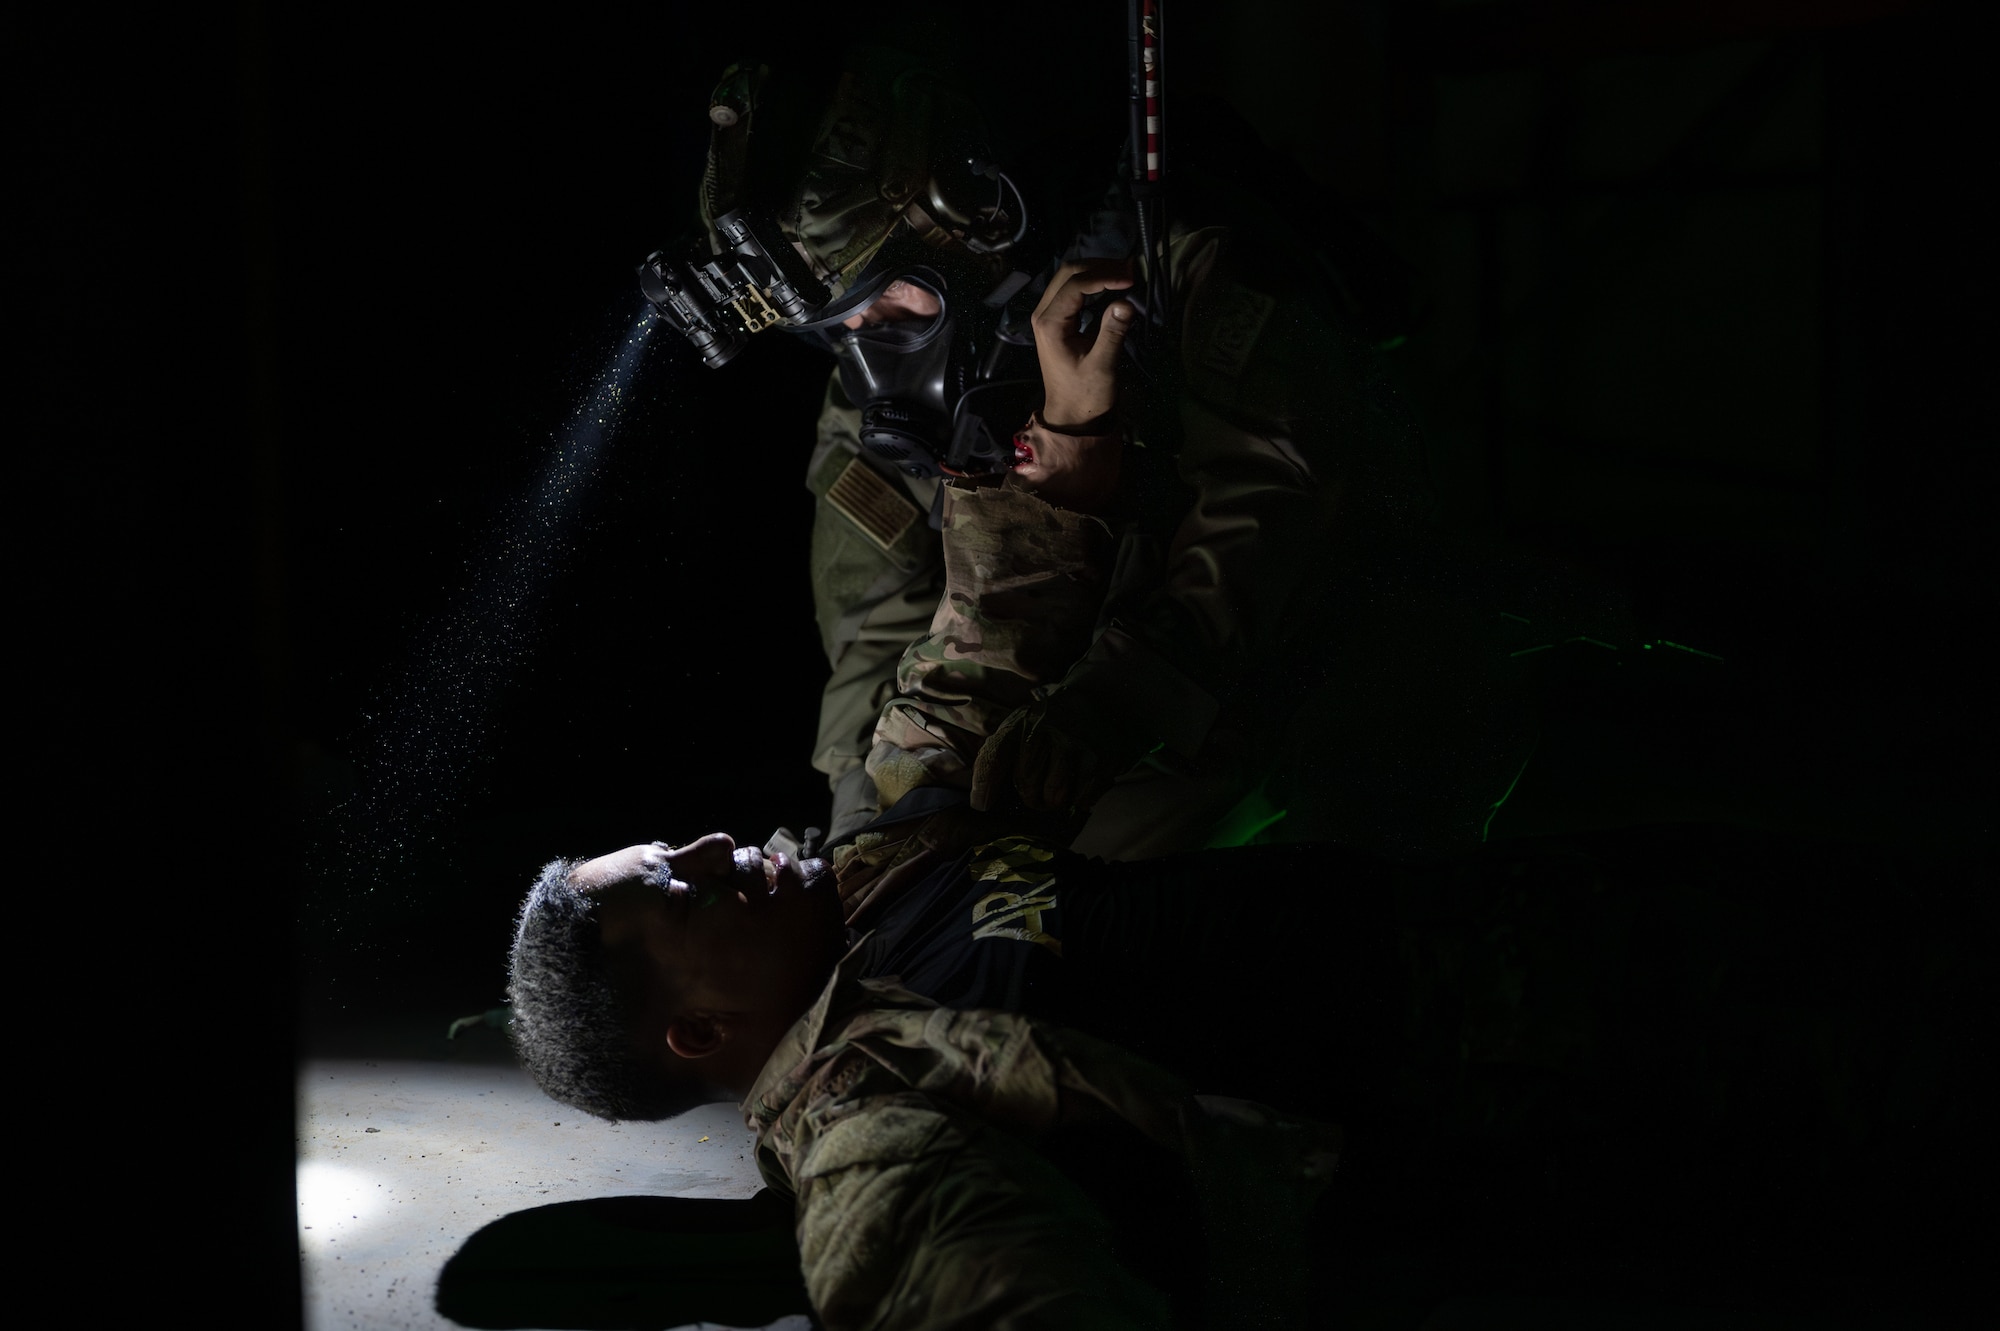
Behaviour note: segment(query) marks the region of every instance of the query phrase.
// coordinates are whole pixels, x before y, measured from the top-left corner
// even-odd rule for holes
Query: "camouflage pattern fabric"
[[[1143,1060],[1087,1036],[1001,1012],[950,1012],[883,982],[856,979],[859,950],[844,960],[818,1001],[776,1050],[743,1105],[762,1175],[771,1186],[796,1198],[797,1234],[809,1298],[826,1331],[854,1328],[1133,1328],[1170,1326],[1168,1301],[1117,1264],[1104,1216],[1036,1147],[1066,1130],[1113,1123],[1170,1152],[1226,1195],[1251,1190],[1299,1215],[1323,1186],[1338,1146],[1337,1129],[1194,1100],[1178,1082]],[[1253,1297],[1239,1299],[1214,1325],[1264,1312]]]
[[[921,702],[900,703],[886,636],[909,623],[863,577],[862,561],[821,560],[816,531],[815,592],[823,634],[863,613],[882,638],[847,647],[823,701],[817,762],[837,787],[835,826],[857,826],[895,795],[866,788],[852,770],[872,700],[889,711],[874,742],[916,757],[914,763],[878,747],[868,766],[894,765],[898,790],[929,780],[961,785],[981,743],[1013,707],[1035,706],[1105,750],[1144,756],[1094,808],[1074,848],[1111,859],[1143,858],[1211,843],[1230,828],[1282,758],[1290,820],[1272,830],[1279,839],[1371,839],[1371,829],[1325,804],[1328,765],[1360,767],[1374,754],[1345,755],[1356,731],[1347,716],[1367,700],[1350,696],[1323,640],[1334,630],[1326,592],[1370,539],[1413,523],[1429,504],[1412,429],[1365,347],[1326,318],[1285,274],[1286,256],[1252,249],[1226,227],[1175,231],[1170,249],[1185,385],[1168,403],[1134,403],[1133,452],[1162,478],[1106,552],[1100,604],[1087,614],[1075,655],[1002,684],[1000,692],[976,705],[940,678]],[[1471,755],[1477,793],[1450,790],[1446,816],[1424,808],[1407,836],[1375,807],[1369,817],[1388,849],[1426,849],[1477,839],[1487,802],[1504,791],[1523,755]],[[821,435],[851,435],[850,408],[829,398]],[[1294,742],[1292,715],[1309,717],[1322,744]],[[822,504],[822,526],[855,525]],[[909,579],[898,611],[909,610],[921,585]],[[888,555],[875,554],[877,576],[893,582]],[[1470,655],[1462,634],[1436,649]]]
[[[887,50],[876,48],[856,53],[855,67],[845,71],[812,153],[810,167],[781,223],[792,238],[802,244],[820,269],[850,277],[861,270],[891,232],[909,199],[928,181],[928,157],[937,95],[932,78]]]
[[[943,590],[943,564],[937,536],[926,521],[939,483],[935,479],[912,477],[866,455],[859,445],[859,411],[844,398],[837,371],[830,377],[806,482],[816,501],[811,547],[812,590],[821,644],[832,673],[823,689],[812,766],[827,775],[834,799],[827,834],[836,841],[880,812],[877,794],[863,767],[881,710],[895,692],[895,670],[905,648],[927,630]]]
[[[1290,715],[1308,700],[1289,678],[1323,648],[1300,643],[1305,623],[1325,633],[1324,593],[1351,568],[1358,548],[1418,519],[1429,505],[1413,430],[1378,374],[1375,355],[1321,309],[1298,278],[1298,254],[1225,227],[1176,228],[1169,237],[1170,282],[1176,298],[1181,387],[1170,401],[1142,404],[1134,440],[1170,456],[1183,505],[1169,522],[1128,531],[1092,646],[1049,690],[1049,705],[1121,733],[1123,750],[1152,755],[1104,797],[1074,848],[1109,858],[1143,858],[1209,843],[1233,806],[1258,787],[1287,733]]]
[[[802,177],[777,210],[782,234],[801,245],[814,269],[838,296],[863,271],[901,221],[912,220],[910,204],[928,184],[937,140],[958,134],[978,121],[977,111],[944,78],[906,55],[885,47],[864,45],[851,48],[830,102],[813,133]],[[711,94],[711,105],[727,104],[742,111],[727,124],[714,123],[698,201],[700,216],[714,250],[721,252],[715,219],[746,203],[757,105],[771,72],[764,66],[731,65]]]
[[[970,787],[972,764],[984,739],[1008,714],[1029,701],[1036,687],[1053,679],[1082,653],[1102,596],[1114,540],[1102,520],[1049,505],[1009,478],[1005,482],[954,480],[945,486],[943,508],[945,589],[927,633],[904,651],[895,676],[896,695],[882,709],[866,767],[885,809],[918,784]]]
[[[1860,1260],[1910,1222],[1910,1199],[1949,1189],[1968,1199],[1990,1154],[1992,1047],[1980,1032],[1992,1004],[1993,921],[1963,884],[1908,878],[1897,854],[1736,829],[1655,827],[1494,844],[1444,864],[1401,864],[1332,847],[1264,847],[1121,865],[1081,862],[1027,836],[982,842],[968,872],[993,884],[996,922],[1031,932],[1034,899],[1060,891],[1073,911],[1092,877],[1114,872],[1136,887],[1167,888],[1179,862],[1252,917],[1286,909],[1282,898],[1353,891],[1372,903],[1349,918],[1290,913],[1284,945],[1230,951],[1252,928],[1217,937],[1208,965],[1179,956],[1168,970],[1187,990],[1183,1012],[1149,999],[1138,1017],[1163,1040],[1255,1046],[1251,1056],[1305,1091],[1296,1103],[1339,1119],[1350,1133],[1340,1204],[1397,1232],[1456,1244],[1468,1268],[1535,1272],[1553,1258],[1667,1280],[1728,1279],[1736,1261],[1751,1282],[1776,1246],[1847,1244]],[[1163,989],[1157,953],[1102,978]],[[866,1053],[922,1083],[903,1051],[929,1041],[900,1027],[895,1051]],[[1104,966],[1069,919],[1064,967]],[[1188,1019],[1220,1004],[1230,1030],[1220,1038]],[[1252,1085],[1215,1071],[1218,1090]],[[1936,1209],[1940,1226],[1963,1207]]]

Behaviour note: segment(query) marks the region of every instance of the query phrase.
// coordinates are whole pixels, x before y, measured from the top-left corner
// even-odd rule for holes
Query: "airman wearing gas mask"
[[[758,66],[732,66],[711,97],[712,142],[700,200],[710,251],[682,264],[655,254],[640,273],[656,305],[719,366],[761,326],[782,326],[825,347],[835,359],[805,477],[817,500],[811,566],[818,630],[830,666],[813,758],[834,792],[826,845],[861,829],[918,784],[959,788],[976,805],[1077,813],[1079,851],[1134,859],[1229,840],[1340,837],[1394,850],[1435,849],[1473,839],[1516,754],[1468,763],[1459,788],[1405,751],[1370,764],[1343,753],[1370,702],[1344,680],[1328,635],[1358,595],[1336,575],[1356,553],[1420,522],[1429,502],[1412,425],[1378,368],[1373,340],[1330,294],[1319,265],[1243,191],[1190,167],[1156,252],[1140,254],[1130,191],[1120,179],[1065,246],[988,155],[971,109],[936,78],[886,52],[865,50],[850,60],[803,156],[777,188],[755,186],[759,119],[778,77]],[[1094,446],[1121,450],[1118,491],[1096,504],[1119,544],[1089,645],[1060,672],[1029,673],[1018,706],[937,740],[965,643],[949,631],[935,514],[944,477],[1000,473],[1033,490],[1061,484],[1066,454]],[[805,294],[796,314],[757,304],[760,275],[777,295]],[[1355,779],[1326,779],[1344,761]]]

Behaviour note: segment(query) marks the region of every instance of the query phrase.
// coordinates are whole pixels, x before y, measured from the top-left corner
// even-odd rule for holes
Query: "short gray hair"
[[[645,1057],[643,1025],[650,1021],[649,1001],[641,983],[614,965],[604,946],[594,899],[571,884],[570,874],[579,862],[559,859],[546,864],[519,912],[510,959],[511,1036],[521,1061],[542,1091],[560,1102],[609,1121],[669,1119],[714,1097],[693,1079],[671,1077],[659,1056]]]

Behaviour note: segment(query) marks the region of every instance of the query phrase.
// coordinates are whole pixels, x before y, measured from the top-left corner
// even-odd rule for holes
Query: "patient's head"
[[[718,1089],[743,1094],[782,1035],[816,998],[845,943],[839,902],[826,864],[743,850],[719,832],[677,849],[654,842],[583,862],[555,861],[544,869],[520,912],[511,961],[512,1033],[523,1062],[543,1090],[566,1104],[609,1119],[659,1119],[716,1097]]]

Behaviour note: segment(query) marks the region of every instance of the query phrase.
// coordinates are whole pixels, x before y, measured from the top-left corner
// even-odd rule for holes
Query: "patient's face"
[[[605,945],[614,952],[641,948],[688,1006],[745,1012],[798,1012],[809,1006],[844,944],[840,904],[829,866],[816,858],[800,863],[753,848],[738,849],[727,834],[714,833],[683,846],[637,845],[588,861],[571,872],[572,884],[600,900],[599,916]]]

